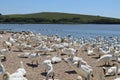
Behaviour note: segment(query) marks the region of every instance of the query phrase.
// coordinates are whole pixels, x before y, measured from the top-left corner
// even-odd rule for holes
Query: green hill
[[[36,23],[40,24],[44,23],[47,24],[45,23],[52,24],[120,24],[120,19],[114,18],[105,17],[97,16],[86,15],[78,14],[61,13],[53,12],[43,12],[41,13],[25,14],[21,14],[5,15],[0,15],[0,23],[34,23],[32,24]]]

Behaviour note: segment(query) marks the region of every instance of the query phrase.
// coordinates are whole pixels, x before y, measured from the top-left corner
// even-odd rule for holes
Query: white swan
[[[62,48],[62,53],[65,54],[69,55],[67,56],[75,55],[75,52],[77,55],[78,50],[77,50],[73,48],[64,48],[63,50]]]
[[[34,61],[35,63],[35,60],[37,65],[38,65],[40,54],[38,53],[34,53],[30,52],[32,53],[26,52],[24,53],[18,54],[18,57],[23,58],[29,58],[29,60],[30,58],[32,65]]]
[[[45,66],[45,73],[47,69],[48,70],[51,68],[47,65],[51,64],[51,60],[49,59],[43,61],[43,65]]]
[[[71,64],[77,65],[80,60],[81,62],[81,64],[86,66],[92,69],[90,65],[88,65],[88,63],[86,61],[79,57],[75,56],[70,56],[72,57],[64,58],[64,60],[65,62],[70,61],[73,63]]]
[[[4,36],[0,35],[0,39],[4,38],[2,37]]]
[[[110,53],[110,50],[106,51],[102,49],[104,48],[97,48],[100,50],[97,52],[100,58],[102,55],[106,55],[106,54]]]
[[[69,43],[65,42],[61,43],[64,47],[69,47]]]
[[[51,61],[53,62],[51,63],[57,63],[62,61],[61,57],[59,53],[57,53],[57,55],[53,57],[52,57]]]
[[[66,58],[63,59],[67,62],[69,60],[70,61],[75,65],[79,64],[78,63],[78,61],[82,61],[82,58],[72,55],[70,57]]]
[[[25,76],[26,76],[26,72],[27,73],[24,67],[23,61],[20,61],[20,67],[15,71],[18,72],[22,72],[22,75]]]
[[[20,42],[16,42],[18,43],[14,44],[17,49],[22,52],[23,52],[24,47],[22,43]]]
[[[7,41],[3,41],[3,47],[8,48],[10,51],[11,49],[12,43],[11,43]]]
[[[14,77],[7,72],[5,72],[3,76],[3,79],[1,80],[29,80],[25,77],[21,77],[17,76],[19,77]]]
[[[88,80],[90,80],[90,77],[92,73],[92,70],[86,66],[85,65],[81,65],[81,61],[78,62],[78,66],[76,68],[69,60],[67,61],[68,63],[77,73],[78,74],[84,78]],[[92,76],[93,76],[93,75],[92,74]]]
[[[29,50],[33,49],[33,46],[32,45],[24,44],[24,49],[28,49]]]
[[[116,78],[113,80],[120,80],[120,78]]]
[[[115,66],[109,68],[108,70],[104,67],[102,68],[108,71],[106,71],[103,73],[107,76],[108,75],[115,75],[117,70],[117,74],[120,74],[120,68],[119,63],[115,63],[114,61],[114,64]]]
[[[35,48],[38,49],[40,51],[44,52],[46,55],[47,52],[51,52],[55,50],[51,48],[48,48],[45,43],[43,43],[39,46]]]
[[[92,48],[87,50],[87,55],[90,56],[95,54],[93,49]]]
[[[49,69],[46,76],[45,80],[49,80],[49,77],[51,73],[52,75],[52,79],[54,80],[54,74],[53,67],[51,63],[49,63],[46,65],[50,68]]]
[[[9,49],[4,49],[6,48],[0,50],[0,54],[4,54],[9,52]]]
[[[18,40],[11,38],[13,37],[9,37],[8,40],[8,41],[12,43],[12,44],[16,42]]]
[[[51,60],[45,60],[44,63],[45,66],[47,67],[48,71],[45,79],[43,80],[60,80],[58,79],[54,79],[55,74],[53,69],[53,65],[51,64]],[[52,76],[52,79],[49,79],[50,75]]]
[[[115,75],[116,78],[113,80],[120,80],[120,77],[118,77],[119,72],[118,74],[119,63],[116,63],[117,67]]]
[[[109,66],[109,61],[114,60],[115,60],[115,57],[114,56],[110,54],[108,54],[101,56],[97,61],[97,62],[102,61],[106,62],[105,63],[106,66],[107,61]]]
[[[13,73],[10,75],[13,77],[22,77],[26,76],[26,71],[24,67],[22,60],[20,63],[20,67]]]
[[[35,62],[36,61],[37,66],[39,64],[39,60],[40,54],[38,53],[30,53],[28,57],[31,61],[32,65],[34,61]]]
[[[9,49],[1,49],[0,51],[0,55],[3,57],[2,60],[6,61],[6,57],[5,54],[9,53]]]
[[[55,44],[51,45],[51,48],[54,49],[63,49],[64,47],[64,45],[60,44]]]
[[[93,70],[87,66],[86,65],[82,65],[80,60],[78,63],[78,68],[86,73],[88,73],[86,74],[90,76],[88,77],[89,79],[91,74],[92,76],[94,75],[90,73],[92,73]]]
[[[22,53],[18,54],[18,57],[23,58],[28,58],[30,54],[29,52],[24,52],[26,53]]]

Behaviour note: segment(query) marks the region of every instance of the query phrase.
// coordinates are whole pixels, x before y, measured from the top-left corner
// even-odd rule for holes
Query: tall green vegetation
[[[77,14],[60,13],[50,12],[44,12],[42,13],[26,14],[24,14],[20,15],[22,14],[10,15],[2,15],[1,13],[0,18],[0,23],[30,23],[37,24],[35,23],[40,24],[44,24],[42,23],[51,24],[120,24],[120,19],[106,17],[96,16],[85,15]]]

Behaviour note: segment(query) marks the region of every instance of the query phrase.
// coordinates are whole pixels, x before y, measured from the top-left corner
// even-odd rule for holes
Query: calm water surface
[[[73,25],[75,24],[0,24],[0,29],[3,30],[19,31],[32,31],[36,33],[40,33],[44,35],[50,35],[57,34],[61,36],[67,36],[65,35],[70,34],[75,37],[82,37],[80,36],[88,37],[92,37],[97,35],[104,36],[108,36],[115,35],[119,37],[120,35],[120,25],[113,25],[109,24],[111,25],[102,24],[98,25],[99,24],[81,24],[75,25],[77,24]]]

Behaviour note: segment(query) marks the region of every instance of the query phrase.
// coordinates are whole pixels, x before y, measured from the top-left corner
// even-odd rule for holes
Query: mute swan
[[[0,51],[0,55],[3,55],[3,60],[6,61],[6,57],[5,54],[8,53],[9,53],[9,49],[1,49]]]
[[[39,50],[39,51],[43,51],[45,55],[47,52],[51,52],[55,50],[51,48],[48,48],[45,43],[43,43],[39,46],[35,48]]]
[[[22,72],[22,75],[25,76],[26,76],[26,71],[24,67],[23,61],[20,61],[20,67],[15,71],[18,72]]]
[[[104,48],[99,48],[99,51],[97,52],[100,58],[102,55],[105,55],[111,52],[109,51],[111,50],[106,51],[102,49]]]
[[[4,54],[9,52],[9,49],[4,49],[6,48],[0,50],[0,54]]]
[[[4,38],[2,37],[4,36],[0,35],[0,39]]]
[[[64,48],[63,50],[62,48],[62,53],[65,54],[67,54],[69,56],[73,55],[79,51],[73,48]]]
[[[8,41],[12,43],[12,44],[16,42],[18,40],[11,38],[13,37],[9,37],[8,40]]]
[[[39,58],[40,54],[38,53],[30,53],[28,57],[31,61],[32,65],[35,60],[37,65],[39,64]]]
[[[115,57],[114,56],[110,54],[108,54],[101,56],[97,61],[97,62],[102,61],[106,62],[105,63],[105,66],[107,61],[109,66],[109,61],[114,60],[115,60]]]
[[[104,73],[107,77],[107,75],[112,75],[116,74],[117,71],[117,74],[120,74],[120,68],[119,63],[115,62],[114,63],[115,66],[109,68],[108,70],[104,67],[102,68],[108,71],[104,71]]]
[[[84,65],[81,65],[81,61],[78,62],[78,66],[76,66],[78,67],[74,66],[69,60],[67,61],[68,63],[77,73],[78,74],[84,78],[88,80],[90,80],[90,76],[92,75],[93,77],[92,70],[91,69]]]
[[[24,67],[22,60],[20,63],[20,67],[13,73],[10,75],[13,77],[22,77],[26,76],[26,71]]]
[[[116,78],[113,80],[120,80],[120,77],[118,77],[118,73],[119,75],[118,71],[119,63],[116,63],[117,67],[116,73],[115,74]]]
[[[45,67],[45,73],[47,69],[48,70],[51,68],[47,65],[50,64],[51,64],[51,60],[49,59],[45,60],[44,59],[43,63]]]
[[[21,77],[17,76],[19,77],[14,77],[7,72],[5,72],[3,76],[3,80],[29,80],[25,77]]]
[[[52,63],[57,63],[62,61],[61,57],[59,53],[56,53],[58,54],[51,59]]]
[[[90,56],[95,54],[92,48],[87,50],[87,55]]]
[[[11,49],[12,43],[11,43],[7,41],[3,41],[3,47],[8,48],[10,51]]]
[[[72,62],[74,65],[78,64],[78,61],[82,61],[82,58],[74,56],[75,55],[71,55],[71,56],[67,58],[63,58],[65,59],[63,60],[67,62],[68,60]]]
[[[51,73],[52,75],[52,79],[54,80],[54,76],[53,67],[51,63],[49,63],[46,65],[50,68],[49,69],[46,76],[45,80],[49,80],[49,77]]]
[[[20,43],[16,46],[19,48],[23,47],[22,48],[22,49],[26,49],[30,50],[33,49],[32,45],[28,45],[27,43]]]
[[[93,78],[93,74],[91,74],[93,70],[89,67],[85,65],[81,64],[81,61],[78,61],[78,63],[77,67],[88,74],[90,79],[90,74]]]
[[[17,42],[15,45],[15,46],[19,51],[23,52],[24,47],[22,43],[23,42]]]
[[[55,49],[61,49],[65,47],[61,44],[54,44],[50,46],[52,47],[50,48]]]
[[[120,80],[120,78],[116,78],[113,80]]]
[[[24,52],[26,53],[22,53],[18,54],[18,57],[23,58],[28,58],[30,54],[29,52]]]
[[[55,74],[53,69],[53,65],[52,65],[50,60],[45,60],[44,63],[44,65],[45,63],[48,69],[48,71],[45,79],[43,80],[60,80],[58,79],[54,79]],[[50,75],[52,76],[52,79],[49,79]]]
[[[30,58],[32,65],[35,60],[36,62],[36,63],[38,66],[40,54],[38,53],[31,53],[27,52],[25,53],[18,54],[18,57],[23,58],[29,58],[29,60]]]
[[[81,64],[86,66],[90,68],[91,68],[90,64],[89,66],[87,62],[82,59],[83,58],[78,57],[71,55],[73,56],[67,57],[69,58],[64,58],[64,60],[65,62],[70,61],[73,63],[71,64],[77,65],[80,60],[81,62]]]
[[[69,47],[69,43],[65,42],[61,43],[64,47]]]

